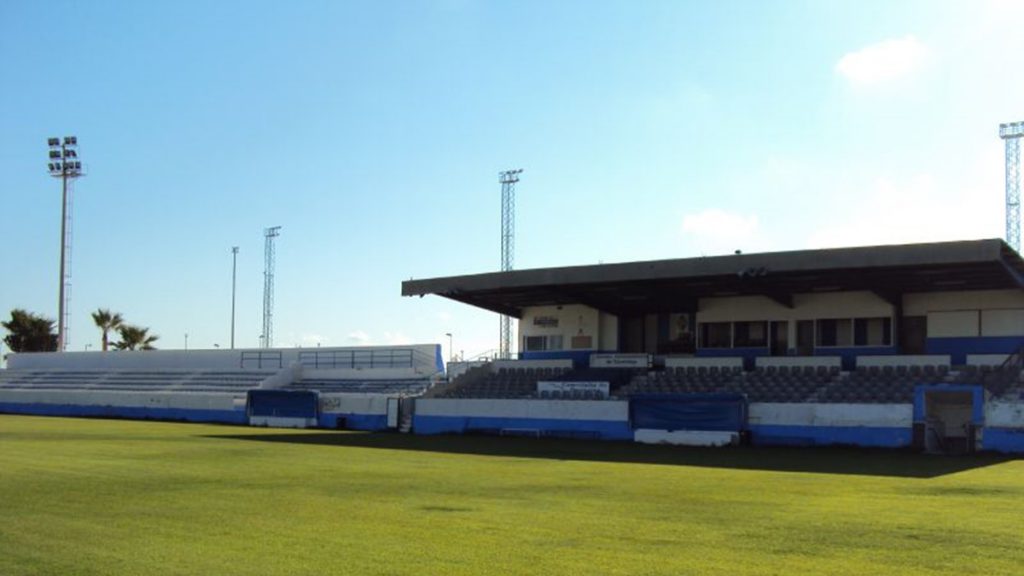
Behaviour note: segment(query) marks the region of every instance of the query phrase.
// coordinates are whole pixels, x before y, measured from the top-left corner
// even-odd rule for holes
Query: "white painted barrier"
[[[993,427],[1012,428],[1024,429],[1024,401],[995,400],[986,403],[985,408],[985,425]]]
[[[589,365],[594,368],[647,368],[651,367],[652,363],[651,355],[647,354],[591,354]]]
[[[1009,355],[1007,354],[968,354],[966,357],[966,364],[976,366],[1001,366],[1007,359]]]
[[[680,367],[715,367],[724,368],[743,367],[743,357],[723,357],[709,358],[687,357],[667,357],[665,360],[665,366],[669,368]]]
[[[841,367],[842,358],[837,356],[789,356],[769,357],[757,357],[755,360],[755,366],[759,368],[788,366],[786,367],[805,367],[809,366],[814,367],[823,366],[828,368],[837,367]]]
[[[634,440],[639,443],[652,444],[664,444],[688,446],[717,447],[738,444],[739,436],[737,432],[719,431],[672,431],[648,429],[637,429],[634,433]]]
[[[491,372],[498,372],[501,368],[510,369],[533,368],[573,368],[573,361],[570,359],[549,359],[547,360],[497,360],[491,363]]]
[[[862,367],[879,366],[877,367],[892,366],[936,366],[943,365],[948,367],[951,362],[950,355],[864,355],[857,357],[857,366]]]
[[[826,403],[750,403],[748,421],[750,425],[768,425],[834,427],[846,426],[892,428],[911,427],[913,420],[913,404],[848,404]]]

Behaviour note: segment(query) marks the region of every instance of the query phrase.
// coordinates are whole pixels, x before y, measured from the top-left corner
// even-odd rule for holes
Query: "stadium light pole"
[[[231,248],[232,256],[232,289],[231,312],[230,348],[235,349],[235,323],[236,301],[236,283],[237,261],[237,257],[239,250],[239,246],[234,246]]]
[[[60,246],[58,324],[58,332],[57,351],[65,352],[67,343],[67,302],[70,272],[67,261],[70,244],[69,180],[73,180],[83,175],[81,162],[78,158],[76,136],[66,136],[62,139],[54,137],[48,138],[49,156],[48,167],[51,177],[60,178],[62,183],[61,235]]]

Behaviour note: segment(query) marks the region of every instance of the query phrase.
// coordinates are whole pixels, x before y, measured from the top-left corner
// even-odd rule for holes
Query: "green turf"
[[[788,574],[1021,574],[1024,570],[1024,461],[991,457],[939,458],[902,453],[837,450],[695,450],[613,443],[472,437],[429,437],[313,431],[285,431],[188,424],[0,416],[0,575],[61,574],[473,574]]]

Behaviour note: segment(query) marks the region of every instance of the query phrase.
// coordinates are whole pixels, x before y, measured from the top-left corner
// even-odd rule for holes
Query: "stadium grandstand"
[[[441,378],[444,369],[439,345],[415,345],[396,347],[357,347],[232,350],[80,352],[13,354],[8,357],[8,368],[0,371],[0,412],[28,414],[136,418],[282,426],[313,426],[367,430],[383,430],[410,426],[411,412],[404,419],[401,413],[409,398],[423,394]]]
[[[518,358],[443,364],[439,344],[392,347],[12,354],[0,376],[0,412],[200,421],[255,425],[411,431],[420,434],[465,433],[570,437],[677,444],[844,445],[917,449],[951,454],[979,450],[1024,453],[1024,260],[1001,240],[970,241],[751,254],[501,272],[403,282],[404,296],[438,295],[518,319]]]
[[[673,443],[720,444],[746,439],[756,444],[912,447],[939,452],[1024,451],[1024,403],[1021,378],[1024,341],[1024,260],[1002,240],[985,240],[767,253],[511,271],[403,282],[403,296],[437,295],[519,319],[518,359],[449,367],[451,382],[428,391],[417,403],[414,427],[418,433],[493,432],[503,434],[563,435]]]

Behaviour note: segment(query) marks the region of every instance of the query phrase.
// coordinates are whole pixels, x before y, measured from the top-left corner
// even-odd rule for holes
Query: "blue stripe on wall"
[[[883,447],[894,448],[910,446],[912,441],[912,427],[859,427],[851,426],[835,427],[792,425],[756,425],[750,427],[752,444],[757,445],[807,446],[852,445],[867,447]]]
[[[562,350],[560,351],[539,351],[529,352],[525,351],[519,353],[519,359],[524,360],[540,360],[563,359],[571,359],[576,367],[585,367],[589,366],[590,355],[598,353],[605,353],[594,350]]]
[[[435,434],[455,434],[478,431],[498,431],[504,429],[521,429],[540,430],[545,433],[583,435],[609,440],[633,440],[633,432],[627,421],[570,420],[459,416],[439,416],[415,415],[413,426],[416,434],[430,435]]]
[[[961,365],[966,363],[966,355],[971,354],[1010,354],[1024,346],[1024,336],[1012,337],[975,337],[953,338],[930,338],[926,340],[926,353],[931,354],[947,354],[951,356],[951,363],[955,365]]]
[[[991,427],[986,427],[982,433],[982,449],[1006,453],[1024,453],[1024,429],[1018,429]]]
[[[244,424],[249,423],[245,410],[212,410],[142,407],[85,405],[44,404],[40,403],[27,404],[9,403],[0,403],[0,412],[7,413],[52,416],[89,416],[181,421]]]

